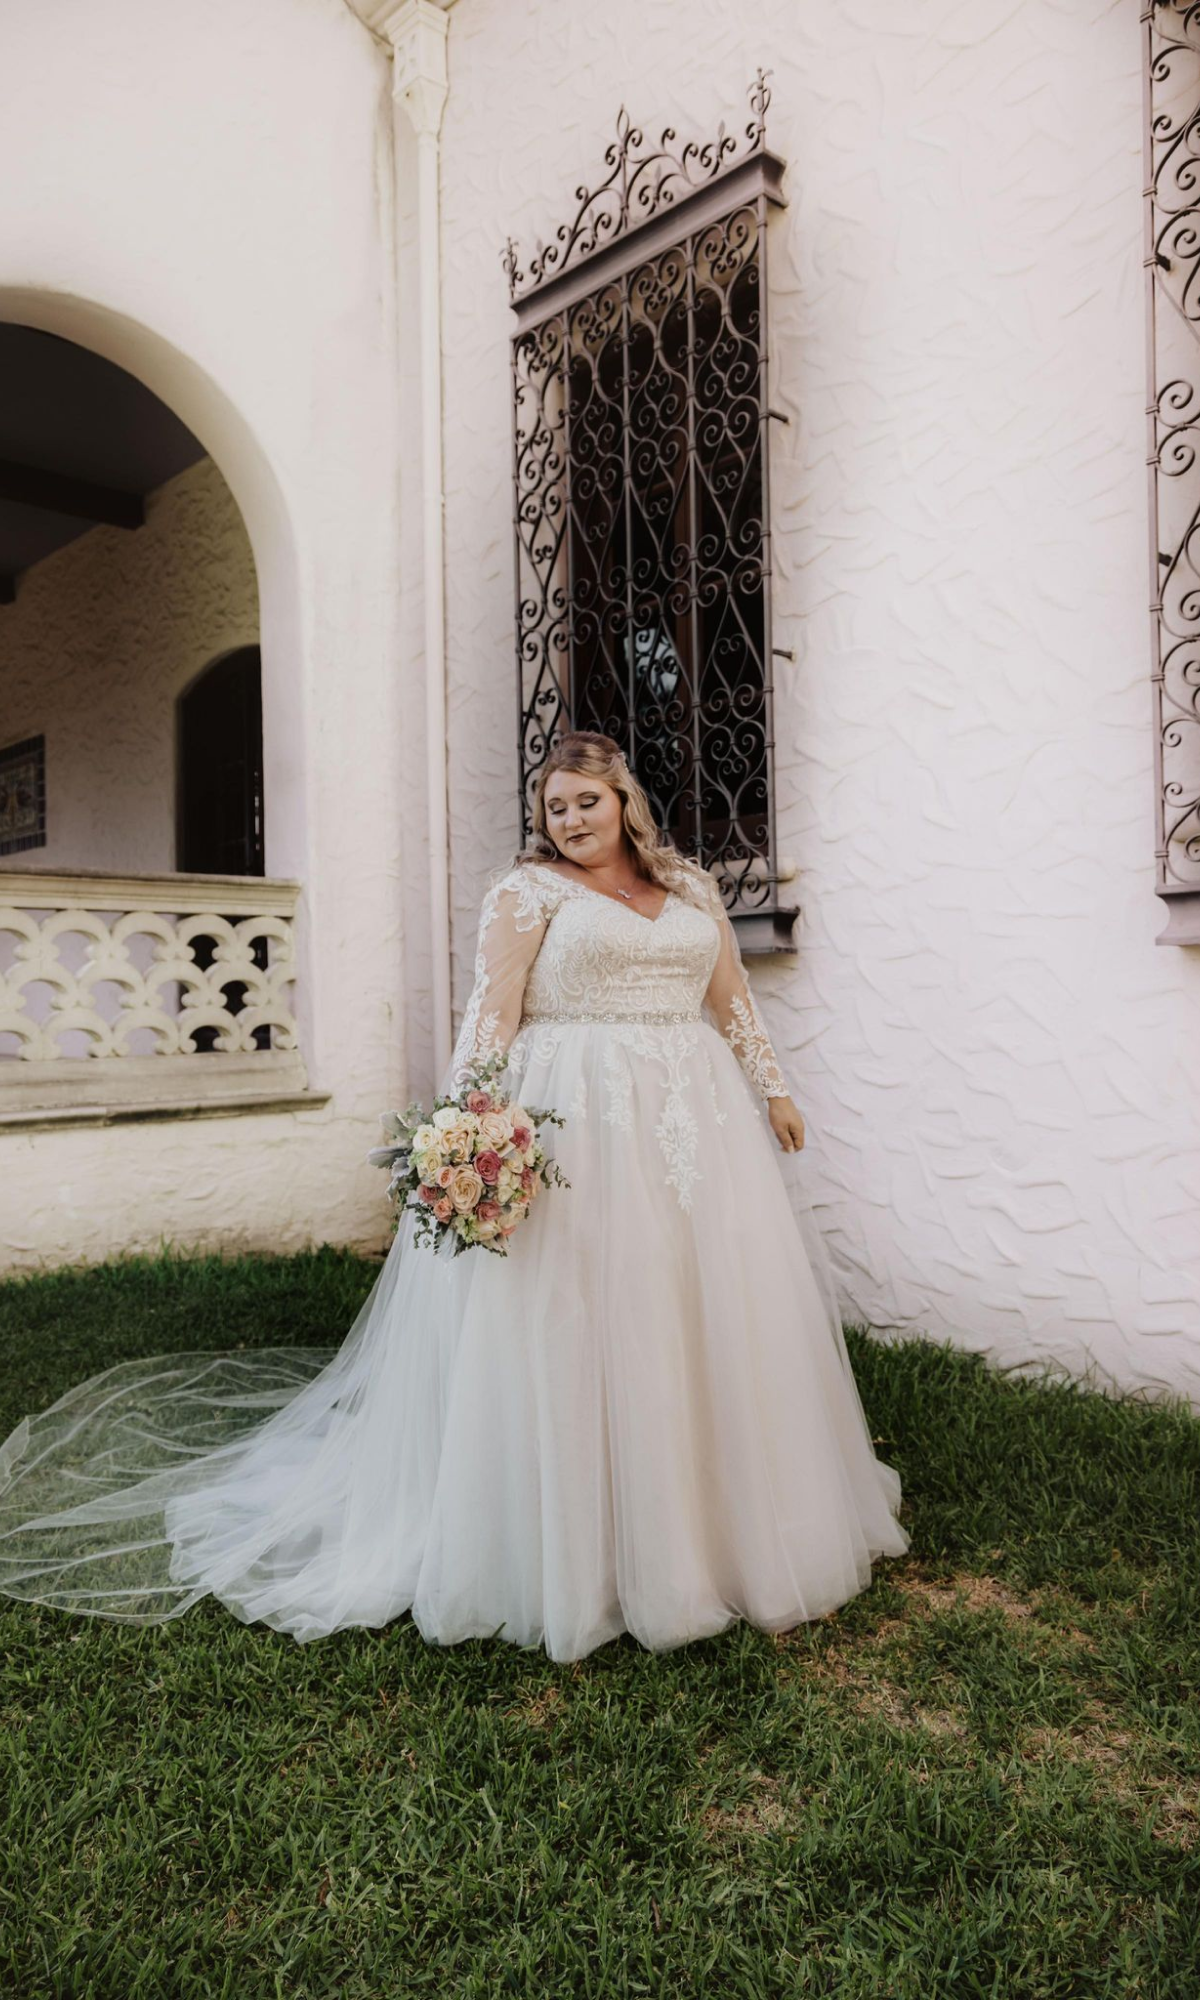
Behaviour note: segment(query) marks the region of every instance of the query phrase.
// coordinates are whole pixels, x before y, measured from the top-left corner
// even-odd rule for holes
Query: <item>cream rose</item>
[[[490,1149],[502,1154],[512,1143],[512,1126],[507,1114],[497,1111],[491,1111],[481,1116],[478,1121],[481,1150]]]
[[[448,1188],[449,1197],[458,1213],[464,1214],[474,1209],[484,1194],[484,1182],[472,1166],[462,1166],[456,1171]]]
[[[463,1161],[468,1160],[473,1149],[474,1134],[465,1122],[461,1121],[455,1124],[443,1127],[439,1134],[439,1144],[443,1156],[455,1160]]]

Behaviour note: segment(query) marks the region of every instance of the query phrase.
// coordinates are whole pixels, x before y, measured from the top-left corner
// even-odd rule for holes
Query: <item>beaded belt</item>
[[[564,1012],[536,1011],[523,1014],[520,1025],[537,1025],[543,1023],[574,1024],[606,1023],[610,1024],[637,1023],[664,1025],[686,1022],[700,1022],[701,1016],[697,1010],[691,1012],[658,1010],[638,1012]]]

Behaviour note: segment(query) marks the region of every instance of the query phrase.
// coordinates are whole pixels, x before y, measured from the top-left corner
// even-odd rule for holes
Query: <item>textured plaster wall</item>
[[[175,868],[176,705],[179,695],[210,661],[234,648],[258,643],[258,609],[253,557],[241,516],[217,467],[205,458],[148,495],[145,525],[135,533],[99,526],[25,573],[17,598],[0,619],[0,741],[46,733],[48,843],[4,859],[4,867],[169,871]]]
[[[389,62],[340,0],[206,0],[202,8],[163,7],[158,0],[66,0],[62,6],[6,9],[0,84],[0,314],[81,340],[146,380],[199,436],[229,485],[248,532],[258,578],[263,649],[267,872],[301,879],[299,1013],[311,1082],[332,1094],[327,1105],[290,1114],[0,1136],[0,1267],[97,1258],[171,1237],[184,1244],[273,1247],[320,1239],[382,1245],[388,1228],[380,1174],[364,1163],[380,1110],[405,1094],[401,817],[405,714],[396,662],[399,618],[395,231]],[[125,796],[141,820],[142,773],[124,772]],[[70,719],[43,718],[53,742]]]
[[[799,864],[800,952],[752,974],[810,1132],[802,1171],[817,1194],[849,1315],[883,1330],[917,1329],[1016,1365],[1048,1360],[1122,1382],[1200,1390],[1200,951],[1156,948],[1148,666],[1141,282],[1140,28],[1129,0],[982,0],[970,8],[876,0],[616,0],[601,10],[577,0],[461,0],[452,19],[452,86],[444,134],[449,582],[457,995],[462,1006],[483,874],[514,842],[508,344],[511,323],[498,253],[510,229],[524,247],[567,217],[576,185],[596,182],[621,103],[652,139],[669,122],[685,138],[744,123],[744,89],[759,62],[773,71],[768,140],[787,160],[789,208],[771,222],[772,400],[792,421],[773,430],[777,641],[797,654],[780,668],[777,767],[780,850]]]

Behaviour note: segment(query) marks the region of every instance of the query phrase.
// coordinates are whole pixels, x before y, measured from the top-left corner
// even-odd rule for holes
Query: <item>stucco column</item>
[[[432,994],[435,1071],[440,1079],[452,1053],[449,888],[444,542],[443,393],[442,377],[440,219],[440,130],[447,93],[447,44],[449,0],[361,0],[357,10],[368,26],[392,48],[393,96],[411,124],[416,139],[421,450],[424,686],[426,727]],[[396,188],[396,213],[402,210],[408,191]]]

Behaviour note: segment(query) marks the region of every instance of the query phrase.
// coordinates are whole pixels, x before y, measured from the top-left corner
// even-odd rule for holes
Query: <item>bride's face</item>
[[[582,867],[609,865],[619,858],[623,843],[622,801],[615,789],[602,780],[570,771],[557,771],[549,779],[543,799],[547,831],[562,856]]]

